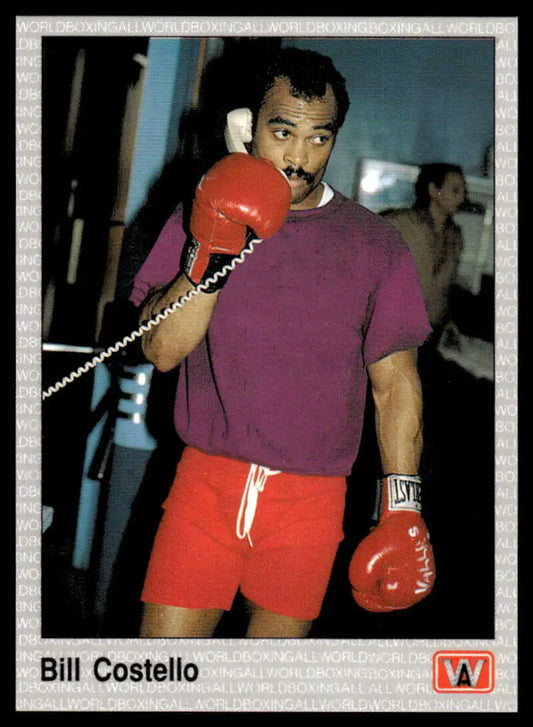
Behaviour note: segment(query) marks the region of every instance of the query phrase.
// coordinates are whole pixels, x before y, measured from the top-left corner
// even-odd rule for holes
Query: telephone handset
[[[262,241],[256,239],[249,242],[239,256],[235,257],[231,263],[225,266],[221,272],[215,273],[215,277],[208,280],[193,289],[148,321],[143,323],[137,330],[126,336],[65,377],[42,393],[42,400],[47,398],[111,356],[128,345],[165,319],[173,312],[184,305],[195,295],[208,289],[210,285],[220,277],[229,273],[238,264],[244,262],[245,256],[251,254],[254,249],[254,245]],[[228,113],[224,137],[229,153],[240,152],[249,153],[244,144],[252,142],[252,111],[247,108],[238,108]]]
[[[244,145],[252,141],[252,111],[248,108],[238,108],[228,113],[224,135],[227,148],[230,153],[237,152],[249,152]]]

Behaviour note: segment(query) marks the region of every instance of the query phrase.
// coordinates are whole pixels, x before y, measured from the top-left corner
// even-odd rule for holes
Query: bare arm
[[[422,450],[422,401],[421,388],[416,365],[417,353],[415,349],[396,352],[369,366],[369,373],[376,414],[376,431],[382,466],[383,474],[417,474]]]
[[[148,360],[160,371],[169,371],[178,365],[205,337],[218,296],[218,292],[208,294],[202,292],[194,296],[165,319],[145,333],[142,338],[142,349]],[[141,311],[141,321],[145,321],[159,313],[186,294],[194,287],[184,275],[180,275],[172,283],[165,287],[158,287],[151,290]]]

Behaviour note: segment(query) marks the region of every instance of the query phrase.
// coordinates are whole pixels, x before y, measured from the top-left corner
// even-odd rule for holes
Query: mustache
[[[299,177],[303,179],[310,184],[314,180],[315,176],[314,174],[306,172],[301,168],[288,167],[283,170],[285,174],[289,179],[293,176]]]

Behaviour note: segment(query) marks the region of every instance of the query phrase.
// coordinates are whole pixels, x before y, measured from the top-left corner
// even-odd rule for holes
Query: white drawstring
[[[250,530],[254,519],[259,493],[263,491],[266,481],[270,475],[280,474],[280,471],[271,469],[255,464],[251,464],[240,505],[236,528],[236,534],[239,539],[243,539],[247,537],[251,547],[254,547],[250,536]]]

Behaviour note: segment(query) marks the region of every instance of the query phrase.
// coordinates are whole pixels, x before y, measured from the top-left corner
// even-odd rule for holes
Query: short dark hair
[[[415,196],[416,198],[414,206],[419,209],[427,209],[430,203],[429,184],[433,182],[438,189],[442,186],[448,174],[453,173],[457,173],[464,177],[463,171],[461,167],[457,165],[448,163],[442,163],[423,164],[420,168],[419,174],[415,184]]]
[[[252,111],[255,123],[261,106],[266,95],[278,78],[288,78],[291,88],[291,92],[295,97],[310,100],[321,98],[327,93],[327,83],[331,85],[336,101],[336,130],[341,127],[345,119],[350,103],[343,76],[338,72],[330,58],[314,51],[290,47],[282,49],[265,61],[259,68],[252,83],[249,105]]]

